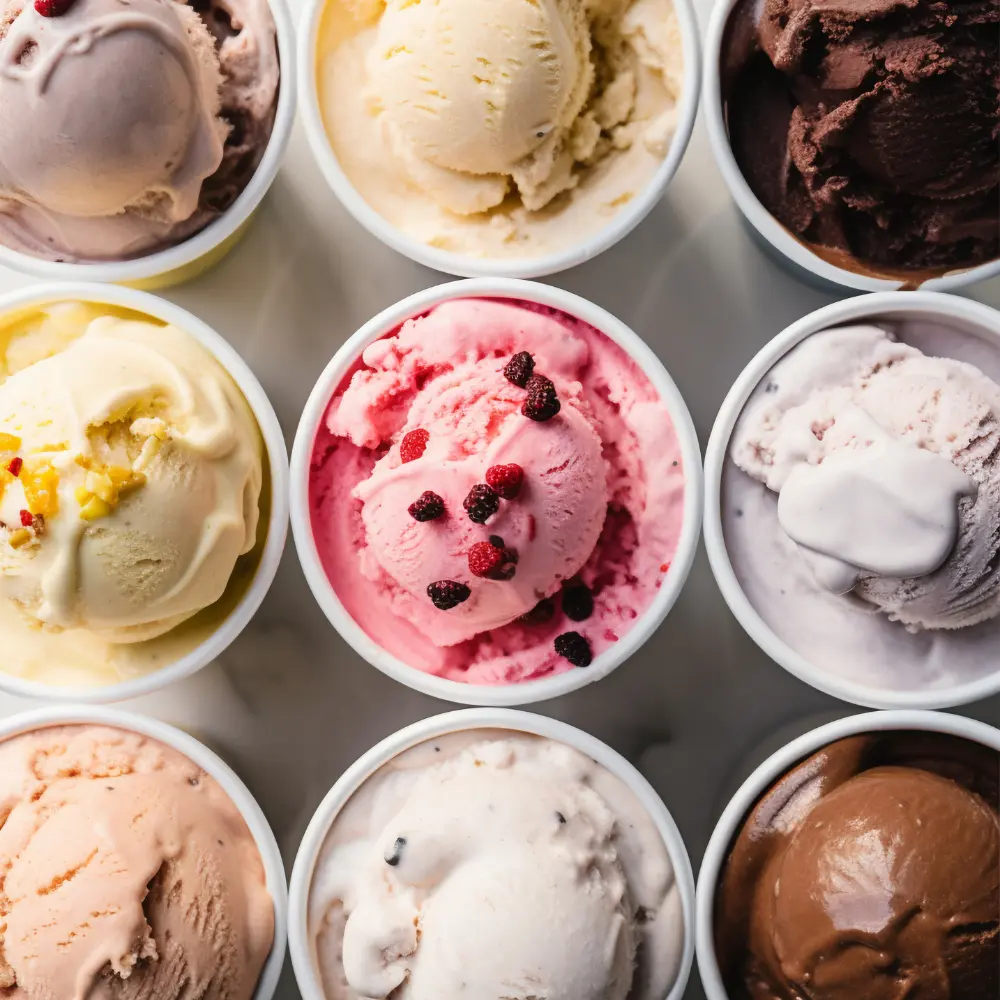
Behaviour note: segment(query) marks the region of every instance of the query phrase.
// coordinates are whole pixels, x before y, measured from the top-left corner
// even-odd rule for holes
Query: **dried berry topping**
[[[593,596],[589,588],[581,584],[566,586],[562,591],[562,607],[564,612],[569,619],[578,622],[586,620],[592,615],[594,605]]]
[[[75,0],[35,0],[34,7],[37,13],[45,17],[54,17],[64,15],[72,6]]]
[[[574,667],[585,667],[590,665],[592,661],[592,653],[590,645],[586,638],[579,633],[570,631],[557,636],[554,641],[555,652],[569,661]]]
[[[516,464],[504,464],[490,467],[486,473],[486,482],[502,499],[512,500],[517,497],[522,487],[524,475],[523,468]]]
[[[527,625],[542,625],[551,621],[555,614],[556,610],[554,602],[549,598],[544,598],[533,609],[520,616],[518,621]]]
[[[431,491],[426,491],[408,507],[408,512],[413,519],[419,522],[424,522],[440,518],[445,512],[445,505],[443,499],[437,494]]]
[[[423,456],[429,439],[429,432],[421,428],[409,432],[403,437],[400,447],[400,456],[403,463],[411,462]]]
[[[485,484],[478,484],[472,487],[464,501],[463,505],[469,517],[474,523],[483,524],[499,510],[499,496],[491,487]]]
[[[19,513],[20,521],[21,525],[25,527],[32,527],[34,518],[31,512],[25,509],[21,509]]]
[[[524,389],[534,370],[534,360],[531,354],[525,351],[514,355],[504,368],[503,372],[506,380]]]
[[[448,580],[442,580],[430,584],[427,588],[428,595],[437,609],[447,611],[466,601],[470,597],[471,592],[468,586],[459,582]]]
[[[532,375],[526,385],[528,396],[521,408],[522,414],[532,420],[543,422],[553,418],[561,410],[561,405],[556,393],[555,387],[551,380],[542,375]]]
[[[33,515],[31,528],[32,527],[36,535],[39,536],[43,534],[45,530],[45,519],[43,514],[39,513]]]
[[[15,477],[18,477],[23,465],[23,460],[19,457],[14,457],[8,464],[6,468],[9,473]]]
[[[474,576],[499,580],[509,580],[514,576],[518,559],[516,551],[506,549],[502,546],[498,546],[489,541],[476,543],[469,549],[468,560],[470,571]]]
[[[493,534],[488,537],[489,543],[498,548],[503,549],[506,547],[504,541],[502,537],[498,535]]]

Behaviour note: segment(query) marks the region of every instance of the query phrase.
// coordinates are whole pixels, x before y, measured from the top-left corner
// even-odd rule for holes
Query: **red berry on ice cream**
[[[63,15],[72,7],[74,0],[35,0],[34,7],[38,14],[45,17],[55,17]]]
[[[438,609],[447,611],[466,601],[472,595],[468,586],[459,582],[448,580],[433,582],[427,588],[427,593],[433,603]]]
[[[7,471],[15,477],[19,476],[24,461],[19,457],[14,457],[7,466]]]
[[[518,387],[524,388],[532,375],[534,368],[534,360],[530,353],[524,351],[514,355],[504,368],[504,375],[507,380]]]
[[[400,455],[402,463],[408,463],[420,458],[424,454],[429,438],[429,432],[421,428],[409,432],[403,437],[400,447]]]
[[[559,413],[561,407],[553,381],[542,375],[532,375],[529,379],[526,386],[528,397],[522,405],[521,411],[524,416],[539,422],[544,422],[549,420]]]
[[[566,659],[573,665],[579,667],[589,666],[592,661],[592,653],[590,645],[586,638],[577,632],[567,632],[555,637],[554,644],[556,653]]]
[[[440,518],[445,512],[445,505],[443,499],[437,494],[431,491],[426,491],[408,507],[408,512],[413,519],[419,522],[424,522]]]
[[[523,470],[518,464],[508,464],[490,467],[486,473],[486,482],[502,499],[512,500],[517,497],[522,487],[524,474]]]
[[[470,549],[468,555],[469,570],[477,577],[488,577],[498,567],[502,564],[504,557],[503,549],[495,546],[489,541],[475,543]]]
[[[476,484],[469,492],[464,501],[463,505],[469,517],[474,523],[483,524],[499,510],[499,496],[491,487],[485,484]]]
[[[31,512],[23,508],[19,513],[21,524],[25,527],[31,527],[33,524],[33,516]]]

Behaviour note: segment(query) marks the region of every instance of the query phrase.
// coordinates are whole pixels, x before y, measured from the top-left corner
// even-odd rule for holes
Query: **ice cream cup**
[[[707,1000],[731,1000],[724,987],[715,947],[714,926],[714,907],[717,885],[733,839],[747,814],[759,797],[799,761],[834,741],[859,734],[900,730],[916,730],[951,735],[979,743],[1000,752],[1000,731],[986,724],[956,715],[926,711],[900,710],[858,714],[821,726],[788,743],[756,768],[738,790],[723,812],[709,841],[698,876],[696,909],[696,943],[698,967]]]
[[[307,401],[294,441],[291,466],[291,523],[297,551],[312,593],[336,631],[368,662],[401,683],[439,699],[463,704],[495,707],[525,705],[564,695],[605,677],[641,647],[657,629],[677,599],[693,563],[701,526],[702,475],[700,450],[692,419],[677,387],[649,346],[622,322],[603,309],[578,296],[555,287],[517,279],[493,278],[452,282],[426,289],[397,303],[370,320],[341,347],[320,376]],[[309,500],[310,460],[314,441],[338,385],[365,348],[411,318],[451,299],[471,297],[529,301],[554,308],[590,324],[624,349],[652,383],[668,409],[678,435],[685,473],[684,524],[670,571],[653,602],[617,644],[595,658],[591,666],[544,678],[505,685],[468,684],[435,676],[404,663],[375,642],[359,627],[340,601],[323,568],[311,524]]]
[[[707,128],[715,158],[730,193],[749,225],[789,268],[801,277],[827,287],[847,288],[862,292],[909,290],[917,286],[928,291],[953,291],[1000,274],[1000,259],[924,279],[919,275],[914,278],[879,276],[845,268],[823,258],[794,236],[763,206],[751,189],[740,170],[730,145],[724,106],[720,68],[725,31],[731,14],[738,0],[720,0],[713,8],[705,35],[704,105]]]
[[[693,922],[695,894],[692,867],[680,831],[662,800],[641,773],[621,755],[596,738],[565,723],[531,713],[500,709],[483,708],[459,710],[425,719],[403,729],[379,743],[348,768],[320,804],[304,834],[291,873],[289,903],[289,946],[294,972],[303,1000],[327,1000],[318,976],[308,926],[308,902],[314,871],[328,832],[347,801],[370,776],[403,751],[426,741],[452,733],[478,729],[498,729],[531,734],[563,743],[588,756],[624,783],[648,812],[664,842],[675,873],[684,917],[684,944],[677,979],[664,1000],[681,1000],[690,974],[694,952]]]
[[[721,498],[722,480],[733,430],[746,403],[758,383],[782,357],[811,334],[846,323],[883,320],[936,319],[952,328],[1000,345],[1000,312],[972,300],[940,293],[922,291],[905,293],[885,292],[854,297],[820,308],[785,329],[759,352],[740,375],[724,401],[715,422],[706,451],[705,542],[712,569],[726,602],[744,629],[768,656],[802,681],[830,695],[864,707],[886,709],[939,709],[972,702],[1000,692],[1000,663],[992,673],[964,683],[925,689],[899,690],[858,683],[818,667],[779,638],[752,605],[737,578],[725,544]]]
[[[677,128],[664,160],[639,194],[622,207],[601,231],[576,246],[541,256],[501,258],[479,257],[442,250],[411,237],[386,220],[362,198],[340,165],[323,126],[318,93],[316,57],[321,20],[326,5],[337,0],[307,0],[300,25],[299,48],[299,80],[303,119],[309,142],[327,184],[354,219],[384,244],[416,262],[448,274],[469,278],[482,277],[535,278],[554,274],[586,262],[618,243],[642,222],[660,200],[683,159],[697,116],[701,82],[700,34],[692,0],[673,0],[681,30],[684,61],[683,88],[678,107]]]
[[[267,887],[274,904],[274,940],[252,1000],[269,1000],[274,995],[285,958],[287,937],[287,884],[280,849],[266,817],[252,794],[237,774],[215,753],[190,735],[166,723],[133,713],[102,706],[67,705],[49,707],[15,714],[0,721],[0,741],[35,730],[68,725],[101,725],[134,732],[158,741],[186,756],[214,779],[239,810],[258,848],[264,869]]]
[[[198,233],[174,246],[130,260],[98,263],[74,263],[47,261],[0,245],[0,264],[42,280],[107,282],[148,290],[166,288],[195,279],[216,265],[238,244],[249,228],[252,218],[274,181],[285,154],[295,117],[297,72],[294,24],[286,0],[268,0],[275,24],[281,76],[274,125],[263,157],[247,186],[228,210]]]
[[[155,671],[109,685],[85,687],[58,686],[19,678],[0,671],[0,691],[49,702],[111,703],[144,695],[193,674],[219,656],[247,626],[271,586],[284,548],[288,522],[288,460],[283,434],[273,407],[255,375],[233,347],[223,337],[191,313],[163,299],[141,291],[110,285],[62,282],[34,286],[0,297],[0,315],[65,300],[83,301],[129,309],[173,325],[190,335],[215,357],[246,398],[260,430],[266,455],[265,476],[269,476],[270,506],[266,535],[256,572],[236,606],[209,637],[183,657]]]

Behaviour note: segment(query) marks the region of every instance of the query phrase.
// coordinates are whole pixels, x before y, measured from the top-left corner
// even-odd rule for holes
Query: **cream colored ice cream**
[[[558,742],[511,732],[476,730],[429,741],[402,753],[365,782],[338,814],[319,859],[311,890],[309,918],[319,972],[327,1000],[389,997],[412,1000],[462,996],[472,1000],[532,1000],[663,1000],[676,979],[685,937],[680,900],[667,848],[649,815],[627,787],[594,761]]]
[[[77,725],[36,730],[0,743],[0,804],[4,821],[0,831],[0,991],[10,1000],[250,1000],[274,939],[274,912],[259,851],[239,811],[217,782],[184,755],[141,735],[107,727]]]
[[[3,666],[9,672],[35,679],[53,679],[52,670],[88,675],[95,666],[99,679],[117,679],[114,655],[103,665],[109,647],[136,644],[132,665],[137,671],[148,654],[156,667],[164,650],[146,645],[222,599],[239,560],[256,547],[262,479],[262,444],[253,415],[235,384],[203,347],[183,331],[141,317],[81,303],[60,303],[13,320],[6,337],[6,378],[0,386],[0,624],[11,637]],[[48,665],[55,652],[59,667]]]
[[[478,256],[533,256],[557,250],[598,230],[647,183],[666,153],[673,133],[683,65],[679,31],[671,0],[536,0],[385,0],[329,0],[321,27],[318,51],[318,86],[323,117],[335,154],[360,195],[390,222],[417,239],[445,249]]]

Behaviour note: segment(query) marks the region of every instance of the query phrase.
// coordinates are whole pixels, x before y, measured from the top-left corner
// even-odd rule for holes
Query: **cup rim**
[[[21,712],[0,720],[0,742],[31,731],[65,725],[101,725],[137,733],[155,740],[183,754],[215,779],[240,812],[258,848],[265,874],[266,885],[272,899],[274,911],[274,940],[253,995],[253,1000],[272,1000],[284,962],[287,942],[288,893],[284,866],[277,841],[263,810],[240,777],[221,757],[194,737],[170,724],[131,712],[106,706],[75,704],[65,704]]]
[[[876,320],[887,313],[906,311],[949,320],[960,319],[990,331],[1000,347],[1000,312],[975,301],[934,291],[870,293],[835,302],[812,312],[787,327],[761,349],[740,374],[721,406],[706,446],[704,532],[706,549],[715,579],[731,612],[762,651],[801,681],[840,700],[871,709],[942,709],[969,703],[1000,692],[1000,665],[993,673],[976,679],[938,688],[906,691],[878,688],[843,678],[816,666],[780,639],[755,609],[739,583],[728,554],[723,527],[721,493],[722,480],[732,434],[739,417],[754,389],[771,368],[794,347],[813,334],[849,321]]]
[[[624,323],[599,306],[559,288],[521,279],[465,279],[437,285],[400,300],[367,322],[341,346],[320,375],[304,407],[292,449],[290,501],[292,532],[302,569],[316,601],[339,634],[367,662],[405,686],[445,701],[491,707],[526,705],[567,694],[604,678],[632,655],[652,636],[673,606],[688,577],[700,538],[702,485],[701,454],[693,421],[677,386],[650,347]],[[612,648],[598,655],[591,666],[539,679],[503,685],[469,684],[436,676],[409,665],[389,653],[356,623],[339,599],[323,567],[312,531],[309,495],[311,455],[316,435],[338,384],[365,347],[406,321],[444,302],[461,298],[493,298],[525,300],[558,309],[591,325],[619,346],[640,368],[658,392],[676,430],[685,474],[683,525],[671,568],[651,604]]]
[[[828,723],[810,731],[783,746],[758,766],[742,784],[722,813],[707,845],[698,876],[696,899],[696,947],[699,972],[708,1000],[731,1000],[724,987],[715,950],[714,935],[714,907],[716,888],[733,836],[762,792],[800,761],[824,746],[843,738],[864,733],[898,730],[916,730],[948,734],[977,742],[1000,752],[1000,730],[985,723],[954,714],[922,710],[897,710],[861,713]]]
[[[439,249],[410,236],[391,223],[365,201],[343,170],[328,138],[321,115],[318,94],[316,51],[321,18],[327,4],[337,0],[307,0],[300,22],[299,49],[299,82],[302,117],[311,150],[329,188],[356,222],[385,245],[417,263],[451,275],[470,278],[499,277],[528,279],[548,276],[586,262],[617,244],[642,222],[660,200],[683,159],[693,131],[699,105],[702,73],[700,32],[692,0],[672,0],[678,16],[684,60],[682,91],[678,103],[677,127],[662,162],[637,196],[619,210],[599,231],[577,246],[535,257],[481,257]]]
[[[285,155],[295,118],[297,86],[295,28],[286,0],[266,0],[274,18],[280,77],[274,124],[262,158],[249,182],[229,209],[198,232],[177,244],[130,260],[76,263],[45,260],[0,244],[0,264],[42,280],[129,283],[150,281],[180,269],[200,259],[224,243],[248,221],[270,189]]]
[[[254,577],[236,606],[206,639],[180,659],[140,676],[101,686],[61,686],[20,678],[0,671],[0,690],[21,697],[61,703],[105,704],[139,697],[192,675],[223,653],[251,621],[274,580],[288,532],[288,455],[276,413],[261,384],[236,350],[216,331],[187,310],[150,293],[111,284],[64,282],[34,285],[0,296],[0,317],[14,311],[61,301],[79,301],[128,308],[173,325],[192,337],[217,360],[246,399],[258,427],[270,465],[271,505],[265,541]]]
[[[747,221],[781,256],[825,282],[863,292],[906,290],[906,281],[875,277],[842,268],[825,260],[796,238],[763,206],[746,181],[732,151],[725,122],[724,106],[719,68],[725,32],[732,10],[740,0],[718,0],[711,13],[705,35],[703,98],[706,125],[713,154],[731,196]],[[950,271],[922,282],[920,288],[927,291],[953,291],[1000,274],[1000,257],[974,266]]]
[[[455,732],[479,729],[509,730],[542,737],[576,748],[620,780],[636,797],[653,821],[667,848],[681,899],[684,927],[684,942],[677,977],[664,1000],[681,1000],[693,966],[694,948],[695,882],[690,858],[680,830],[665,803],[642,773],[617,751],[590,734],[569,724],[533,713],[501,708],[473,708],[454,711],[423,719],[390,735],[364,754],[342,774],[318,806],[304,834],[295,859],[290,880],[289,905],[289,945],[294,975],[305,1000],[327,1000],[314,967],[308,924],[308,902],[314,869],[328,833],[344,805],[368,778],[402,752],[421,743]]]

